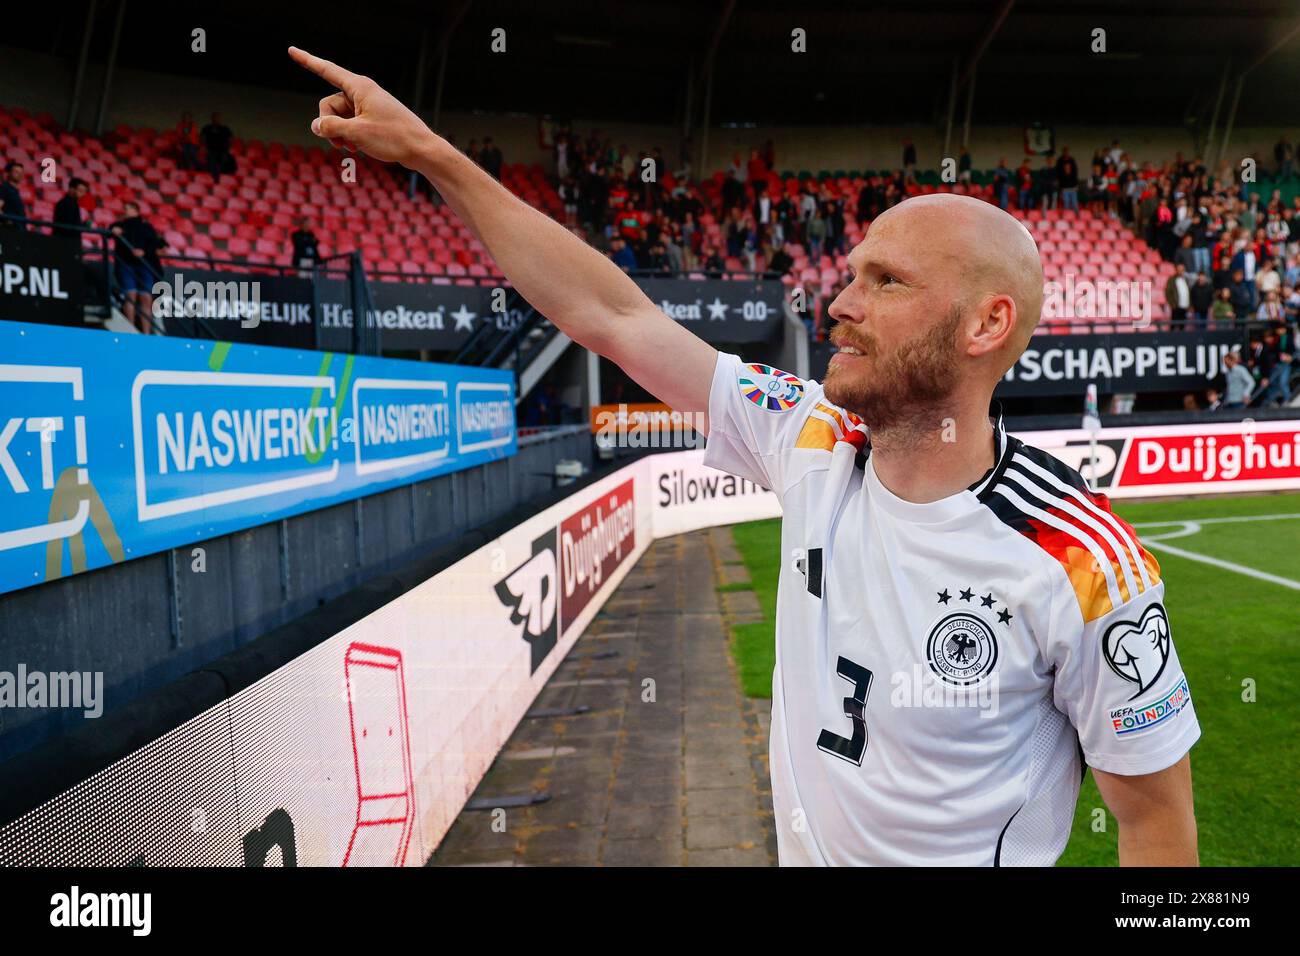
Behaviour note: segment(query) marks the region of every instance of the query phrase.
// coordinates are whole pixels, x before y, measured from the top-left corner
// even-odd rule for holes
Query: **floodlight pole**
[[[1212,159],[1208,154],[1210,150],[1214,149],[1214,140],[1223,100],[1227,87],[1231,66],[1231,57],[1225,60],[1205,145],[1206,157],[1211,169],[1217,166],[1221,156],[1217,154]]]
[[[960,57],[954,57],[952,65],[943,150],[941,159],[950,157],[950,152],[956,104],[960,63]]]
[[[97,136],[102,136],[112,82],[114,75],[127,4],[127,0],[119,0],[118,10],[115,19],[111,44],[105,70],[100,100],[93,133]]]
[[[1241,95],[1244,87],[1245,73],[1243,72],[1236,81],[1231,106],[1228,113],[1221,145],[1216,161],[1216,167],[1227,151]]]
[[[1232,105],[1227,118],[1221,149],[1215,165],[1222,161],[1222,157],[1226,153],[1246,76],[1263,63],[1300,33],[1300,20],[1297,20],[1288,31],[1284,34],[1241,71],[1236,83]]]
[[[437,51],[438,69],[431,126],[435,132],[439,132],[441,116],[441,111],[450,43],[459,25],[470,8],[472,0],[464,0],[452,12],[439,38]],[[427,21],[421,34],[414,91],[412,97],[412,111],[419,115],[423,105],[428,63],[428,53],[431,31]],[[411,171],[408,178],[408,193],[410,198],[414,198],[418,181],[418,173]]]
[[[90,0],[88,7],[81,46],[76,68],[73,88],[70,101],[68,119],[66,127],[71,130],[75,125],[77,114],[79,109],[89,51],[89,47],[93,33],[95,17],[99,0]]]
[[[1004,0],[993,20],[982,36],[970,57],[965,69],[952,85],[952,98],[950,98],[950,116],[953,99],[957,90],[966,85],[967,93],[962,142],[963,148],[969,148],[970,133],[977,68],[982,57],[1012,10],[1015,0]]]
[[[969,148],[972,115],[976,81],[976,73],[972,70],[969,75],[963,130],[962,143],[963,148]]]
[[[696,177],[702,179],[708,152],[708,136],[711,117],[711,107],[715,58],[718,46],[735,7],[736,0],[726,0],[714,31],[705,57],[703,69],[705,84],[701,134],[699,148],[699,161],[696,167]]]

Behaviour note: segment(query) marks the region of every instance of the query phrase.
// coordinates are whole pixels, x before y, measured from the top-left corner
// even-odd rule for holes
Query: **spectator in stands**
[[[917,153],[916,148],[911,138],[904,138],[903,145],[902,165],[907,178],[910,181],[915,179],[915,171],[917,164]]]
[[[292,247],[292,264],[302,270],[310,270],[314,268],[319,259],[318,239],[310,227],[310,219],[306,216],[300,216],[297,221],[297,228],[290,236]]]
[[[1259,262],[1258,246],[1248,242],[1245,238],[1238,238],[1234,244],[1234,254],[1232,259],[1231,266],[1235,273],[1239,271],[1242,276],[1242,280],[1248,287],[1250,295],[1250,311],[1253,312],[1258,306],[1258,291],[1255,285],[1255,276]]]
[[[794,259],[790,252],[789,243],[782,243],[780,247],[775,251],[767,262],[766,277],[771,278],[778,278],[786,275],[793,266]]]
[[[1195,250],[1193,246],[1193,237],[1185,234],[1180,245],[1174,256],[1174,262],[1183,266],[1185,271],[1189,273],[1197,273],[1197,259]]]
[[[1281,298],[1285,316],[1285,321],[1289,324],[1294,326],[1300,318],[1300,290],[1292,286],[1283,286]]]
[[[553,150],[557,179],[562,182],[569,177],[570,169],[570,162],[573,157],[570,151],[570,138],[568,132],[558,132],[554,139]]]
[[[846,227],[843,211],[843,204],[841,200],[828,196],[824,204],[827,227],[827,250],[837,255],[845,255]]]
[[[28,224],[24,221],[27,217],[27,210],[19,188],[25,176],[25,170],[22,164],[16,161],[11,161],[5,165],[5,173],[0,185],[0,221],[0,225],[23,230],[28,229]]]
[[[809,258],[815,262],[821,255],[823,246],[827,239],[829,228],[821,204],[815,204],[812,218],[806,223],[805,232]]]
[[[1276,177],[1279,181],[1291,178],[1294,171],[1294,150],[1292,145],[1287,139],[1283,132],[1274,148],[1274,154],[1276,165]]]
[[[1174,273],[1167,282],[1165,289],[1165,296],[1171,310],[1173,327],[1177,329],[1182,328],[1186,323],[1188,312],[1191,307],[1191,289],[1185,273],[1185,269],[1182,263],[1176,263]]]
[[[1009,192],[1012,174],[1007,165],[1006,158],[1001,158],[993,173],[993,186],[998,206],[1005,211],[1008,206]]]
[[[1103,212],[1108,198],[1108,189],[1109,181],[1100,163],[1093,163],[1092,168],[1092,174],[1088,179],[1085,191],[1084,202],[1094,213],[1099,214]]]
[[[1027,156],[1016,171],[1017,185],[1017,204],[1019,209],[1026,210],[1034,208],[1034,175]]]
[[[1258,321],[1271,322],[1285,322],[1285,314],[1278,291],[1272,291],[1263,296],[1255,317]]]
[[[664,231],[661,236],[661,242],[664,248],[669,270],[673,274],[679,274],[685,271],[687,254],[686,250],[678,240],[678,236],[675,229]]]
[[[1210,315],[1215,327],[1232,324],[1235,320],[1234,307],[1231,298],[1231,289],[1225,285],[1215,293]]]
[[[816,198],[807,187],[801,189],[798,213],[802,226],[806,229],[808,224],[814,217],[817,211],[818,206]]]
[[[482,150],[479,159],[480,165],[495,179],[500,181],[503,162],[503,154],[491,137],[485,137]]]
[[[1036,172],[1034,178],[1035,203],[1041,210],[1054,210],[1057,206],[1060,192],[1057,168],[1052,156],[1048,154],[1044,159],[1044,164],[1041,169]]]
[[[1062,147],[1062,153],[1056,164],[1056,171],[1061,197],[1061,209],[1078,211],[1078,190],[1079,180],[1077,163],[1070,154],[1069,147]]]
[[[1294,366],[1294,354],[1290,351],[1281,351],[1278,356],[1278,360],[1261,384],[1267,386],[1262,402],[1264,406],[1289,404],[1291,397],[1291,382]]]
[[[646,256],[645,269],[658,277],[670,276],[672,271],[664,244],[660,242],[656,242],[650,245]]]
[[[1255,387],[1255,380],[1242,363],[1239,352],[1231,351],[1224,356],[1226,391],[1222,407],[1228,409],[1244,408],[1250,399]]]
[[[711,279],[720,279],[726,267],[723,259],[717,247],[712,247],[704,261],[704,269],[707,277]]]
[[[71,178],[68,190],[54,207],[55,235],[62,238],[74,249],[79,250],[81,246],[81,236],[80,229],[84,223],[81,202],[89,190],[88,182],[79,178]]]
[[[958,182],[969,185],[972,180],[972,161],[971,156],[967,147],[963,146],[959,155],[957,167],[957,178]]]
[[[1258,270],[1255,277],[1255,282],[1258,293],[1261,298],[1280,292],[1282,284],[1282,278],[1275,266],[1274,260],[1270,258],[1263,261]]]
[[[610,259],[624,271],[629,273],[636,270],[638,266],[635,254],[621,235],[615,235],[611,242],[611,247],[609,255]]]
[[[767,193],[765,179],[755,179],[751,177],[754,187],[756,196],[752,208],[752,215],[761,236],[767,236],[774,224],[774,213],[772,199]],[[755,157],[758,151],[754,150]]]
[[[1190,291],[1191,309],[1196,326],[1203,328],[1207,327],[1214,300],[1214,289],[1208,275],[1201,271],[1197,275]]]
[[[115,277],[125,297],[123,308],[124,316],[143,334],[152,333],[152,298],[154,283],[162,277],[162,269],[157,252],[164,246],[155,229],[142,217],[139,205],[134,201],[127,201],[124,206],[124,217],[111,226],[111,231],[115,236]]]
[[[722,205],[721,212],[725,215],[732,209],[742,206],[744,202],[745,190],[742,182],[739,177],[734,166],[728,169],[722,184]]]
[[[1207,221],[1205,217],[1199,211],[1194,214],[1191,228],[1187,234],[1192,240],[1193,257],[1194,267],[1191,271],[1208,275],[1212,272],[1210,248],[1217,233],[1217,228]]]
[[[1256,291],[1254,283],[1246,280],[1242,269],[1234,268],[1232,272],[1232,280],[1230,286],[1230,299],[1234,314],[1238,318],[1244,319],[1252,316],[1256,310]]]
[[[179,167],[188,170],[196,170],[200,169],[199,150],[200,137],[198,128],[190,111],[185,111],[177,127],[177,136],[180,152]]]
[[[210,123],[201,130],[200,134],[206,153],[207,168],[213,178],[213,182],[218,182],[222,173],[233,173],[236,167],[230,151],[233,138],[233,133],[230,128],[224,125],[220,113],[214,112],[211,116]]]

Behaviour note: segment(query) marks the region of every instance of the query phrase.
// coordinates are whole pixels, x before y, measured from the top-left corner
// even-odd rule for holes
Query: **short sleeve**
[[[745,363],[735,354],[719,352],[709,397],[709,431],[704,463],[716,469],[748,479],[778,494],[784,490],[782,471],[783,452],[795,446],[800,429],[816,399],[809,392],[821,386],[803,380],[794,375],[761,363]]]
[[[1068,592],[1061,597],[1054,632],[1045,651],[1056,668],[1055,703],[1074,723],[1088,765],[1104,771],[1126,776],[1158,772],[1177,762],[1199,738],[1200,732],[1189,687],[1173,643],[1169,619],[1164,606],[1164,582],[1157,580],[1137,595],[1092,620],[1084,620],[1079,603]]]

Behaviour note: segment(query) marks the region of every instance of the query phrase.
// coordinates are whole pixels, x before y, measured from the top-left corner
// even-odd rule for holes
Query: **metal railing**
[[[116,247],[117,243],[136,256],[137,263],[143,267],[156,286],[163,282],[163,273],[148,262],[144,254],[126,239],[107,229],[91,226],[76,226],[45,220],[1,214],[0,219],[40,228],[49,228],[49,237],[71,239],[75,236],[77,240],[75,256],[91,276],[98,272],[101,276],[102,298],[99,303],[104,319],[111,318],[114,306],[124,307],[126,294],[117,290],[116,271],[118,260]],[[213,339],[219,338],[212,328],[200,318],[195,317],[194,326],[202,333],[199,337]],[[166,334],[165,328],[150,309],[147,319],[154,334]],[[98,247],[86,248],[83,236],[91,236],[99,241]],[[172,257],[159,255],[159,259]]]

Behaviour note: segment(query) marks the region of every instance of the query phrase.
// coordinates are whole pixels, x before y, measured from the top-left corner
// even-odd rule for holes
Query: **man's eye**
[[[881,275],[880,281],[882,285],[893,284],[898,282],[897,278],[892,275],[887,273]]]

